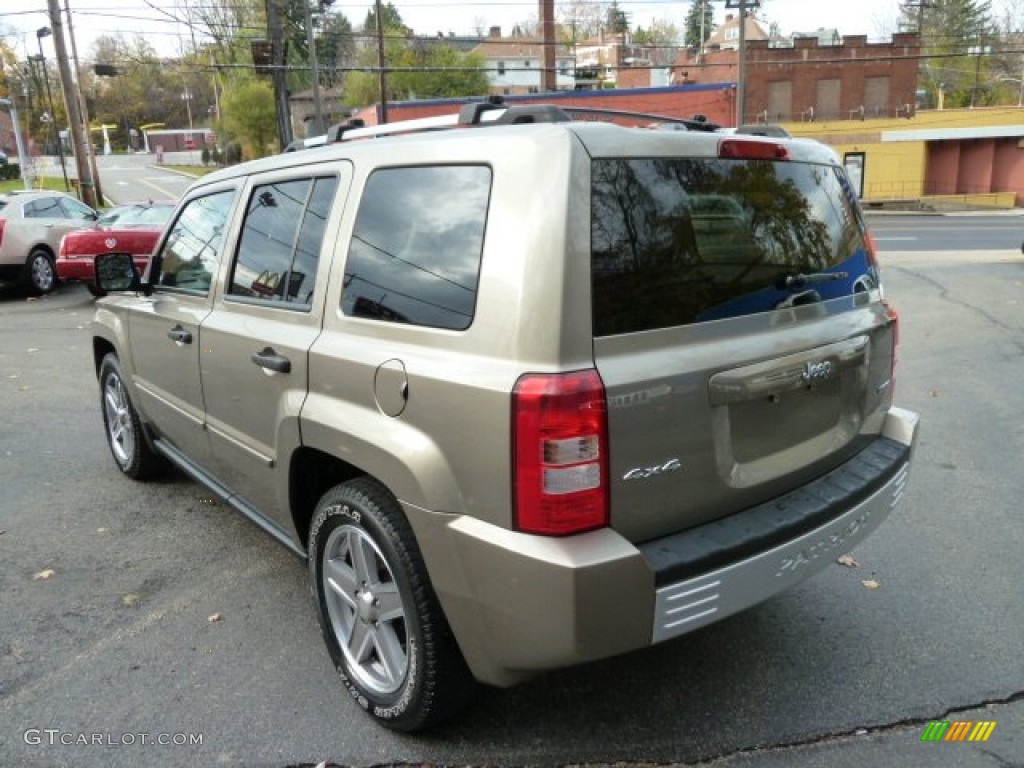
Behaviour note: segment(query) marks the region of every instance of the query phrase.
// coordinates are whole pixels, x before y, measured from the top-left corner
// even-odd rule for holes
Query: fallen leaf
[[[836,562],[841,565],[845,566],[849,568],[858,568],[860,565],[858,561],[850,554],[846,554],[839,557]]]
[[[214,613],[208,617],[208,622],[214,623],[215,622],[219,622],[223,620],[222,615],[218,613]]]
[[[28,391],[32,388],[29,386],[22,386],[18,388],[21,392]]]
[[[121,601],[124,606],[129,607],[133,607],[139,603],[140,599],[138,595],[132,593],[128,593],[123,596]]]
[[[33,575],[33,580],[45,580],[51,578],[55,573],[54,569],[50,568],[45,569]]]
[[[934,398],[936,398],[940,396],[941,392],[940,390],[936,389],[932,389],[929,391],[929,395]]]
[[[38,298],[36,297],[29,297],[25,300],[28,302],[33,302],[38,301]]]
[[[6,532],[6,530],[0,529],[0,535],[4,535]]]
[[[873,579],[867,580],[862,580],[862,584],[865,588],[870,589],[878,589],[881,585],[880,583]]]

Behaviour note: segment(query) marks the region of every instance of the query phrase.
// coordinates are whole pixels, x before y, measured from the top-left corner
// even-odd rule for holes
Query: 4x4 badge
[[[816,363],[808,361],[805,365],[802,374],[802,379],[806,382],[811,382],[823,380],[831,377],[834,372],[834,364],[828,360]]]
[[[623,475],[623,480],[647,479],[678,470],[682,467],[681,461],[677,458],[672,458],[662,464],[649,467],[639,467],[631,469]]]

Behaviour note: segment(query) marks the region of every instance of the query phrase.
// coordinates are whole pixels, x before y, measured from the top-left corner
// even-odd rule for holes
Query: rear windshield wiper
[[[794,288],[801,288],[810,284],[829,282],[839,280],[846,280],[849,276],[849,272],[819,272],[815,273],[794,273],[784,276],[778,283],[779,287],[783,289]]]

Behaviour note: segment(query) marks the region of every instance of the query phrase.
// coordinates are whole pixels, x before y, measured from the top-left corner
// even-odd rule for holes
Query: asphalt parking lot
[[[922,437],[905,505],[854,554],[858,568],[837,565],[777,599],[687,637],[629,656],[545,675],[509,691],[488,690],[457,720],[426,736],[399,736],[372,725],[343,692],[320,640],[302,562],[178,473],[146,486],[130,482],[116,471],[103,438],[88,328],[93,302],[82,286],[67,285],[42,300],[0,290],[0,734],[0,766],[236,765],[241,766],[432,764],[448,765],[693,764],[720,766],[1024,766],[1024,620],[1020,462],[1024,447],[1024,265],[1019,254],[993,251],[955,257],[926,252],[890,255],[885,272],[887,293],[902,313],[897,402],[922,414]],[[933,720],[997,722],[986,743],[921,743],[922,731]]]

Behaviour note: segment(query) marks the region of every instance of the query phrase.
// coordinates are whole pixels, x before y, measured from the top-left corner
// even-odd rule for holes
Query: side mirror
[[[141,278],[135,266],[131,253],[106,253],[97,255],[94,260],[95,285],[101,290],[109,292],[116,291],[137,291],[141,289]]]

